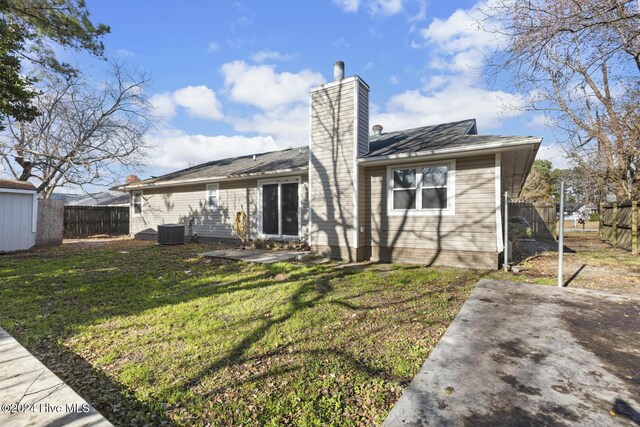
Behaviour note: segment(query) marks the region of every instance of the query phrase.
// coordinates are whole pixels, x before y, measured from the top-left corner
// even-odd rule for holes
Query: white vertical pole
[[[564,180],[561,180],[560,185],[560,199],[559,228],[558,251],[558,276],[557,287],[564,287],[563,274],[563,250],[564,228]]]
[[[504,253],[503,267],[504,271],[508,271],[509,257],[509,250],[508,227],[508,192],[505,192],[504,195],[504,248],[503,255]]]

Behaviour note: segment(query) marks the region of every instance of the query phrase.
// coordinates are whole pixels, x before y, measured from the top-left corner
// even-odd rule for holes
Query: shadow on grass
[[[49,368],[95,408],[114,425],[140,425],[171,426],[175,425],[172,420],[166,417],[159,406],[154,408],[147,403],[137,399],[132,391],[100,370],[93,367],[84,359],[63,346],[44,341],[32,348],[33,352],[42,363]]]
[[[72,254],[61,252],[59,258],[48,252],[28,266],[19,263],[0,266],[0,321],[4,327],[32,351],[52,370],[115,424],[136,424],[171,425],[164,396],[200,389],[205,379],[229,368],[237,368],[258,358],[267,359],[284,351],[314,359],[331,356],[367,377],[402,383],[406,381],[367,359],[330,344],[325,348],[288,348],[300,342],[294,341],[275,352],[262,353],[257,356],[249,350],[272,331],[302,311],[324,304],[335,305],[359,312],[404,305],[416,298],[426,298],[435,291],[417,292],[412,298],[396,297],[371,304],[355,302],[356,298],[371,297],[372,290],[349,289],[346,296],[334,294],[334,283],[370,268],[377,273],[381,266],[364,266],[283,264],[256,266],[234,261],[212,260],[194,260],[193,251],[202,252],[199,247],[167,248],[147,246],[124,255],[112,250]],[[284,285],[292,287],[278,315],[260,320],[260,324],[238,338],[231,348],[216,358],[203,359],[204,364],[160,395],[149,398],[150,404],[137,399],[134,391],[110,377],[62,344],[84,327],[100,324],[114,317],[133,316],[152,309],[180,304],[201,298],[269,288]],[[285,364],[277,369],[229,381],[223,385],[224,389],[289,373],[302,368]],[[216,389],[202,390],[201,396],[216,393]],[[406,271],[416,271],[418,267],[407,267]],[[242,327],[240,322],[229,327]]]

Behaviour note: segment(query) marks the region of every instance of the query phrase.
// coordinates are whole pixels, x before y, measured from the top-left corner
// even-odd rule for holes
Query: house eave
[[[308,171],[308,166],[298,168],[294,168],[243,174],[238,174],[223,176],[200,178],[196,179],[175,181],[151,183],[134,184],[117,187],[118,190],[129,191],[142,189],[181,186],[199,184],[214,183],[224,181],[232,181],[263,177],[274,177],[290,175],[301,172]]]
[[[516,140],[507,143],[501,142],[483,144],[482,146],[458,147],[438,149],[419,152],[407,153],[403,153],[381,156],[357,158],[356,162],[365,166],[384,165],[394,163],[410,162],[423,159],[434,160],[455,157],[464,157],[481,155],[486,154],[494,154],[500,152],[522,149],[530,146],[533,152],[537,151],[539,146],[543,138],[528,139]]]

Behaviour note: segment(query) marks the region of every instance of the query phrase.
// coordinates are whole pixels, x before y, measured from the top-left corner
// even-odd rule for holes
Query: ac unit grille
[[[174,224],[166,224],[158,226],[158,243],[162,245],[167,245],[184,244],[185,235],[184,230],[185,229],[184,225]]]

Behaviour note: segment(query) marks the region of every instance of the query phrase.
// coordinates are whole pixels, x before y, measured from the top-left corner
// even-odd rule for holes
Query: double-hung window
[[[142,216],[143,214],[143,195],[142,191],[134,191],[132,195],[132,199],[133,215],[136,216]]]
[[[455,211],[455,161],[450,162],[419,164],[413,165],[388,167],[388,214],[393,215],[453,215]]]
[[[206,209],[217,209],[219,205],[219,184],[207,184],[206,189]]]

